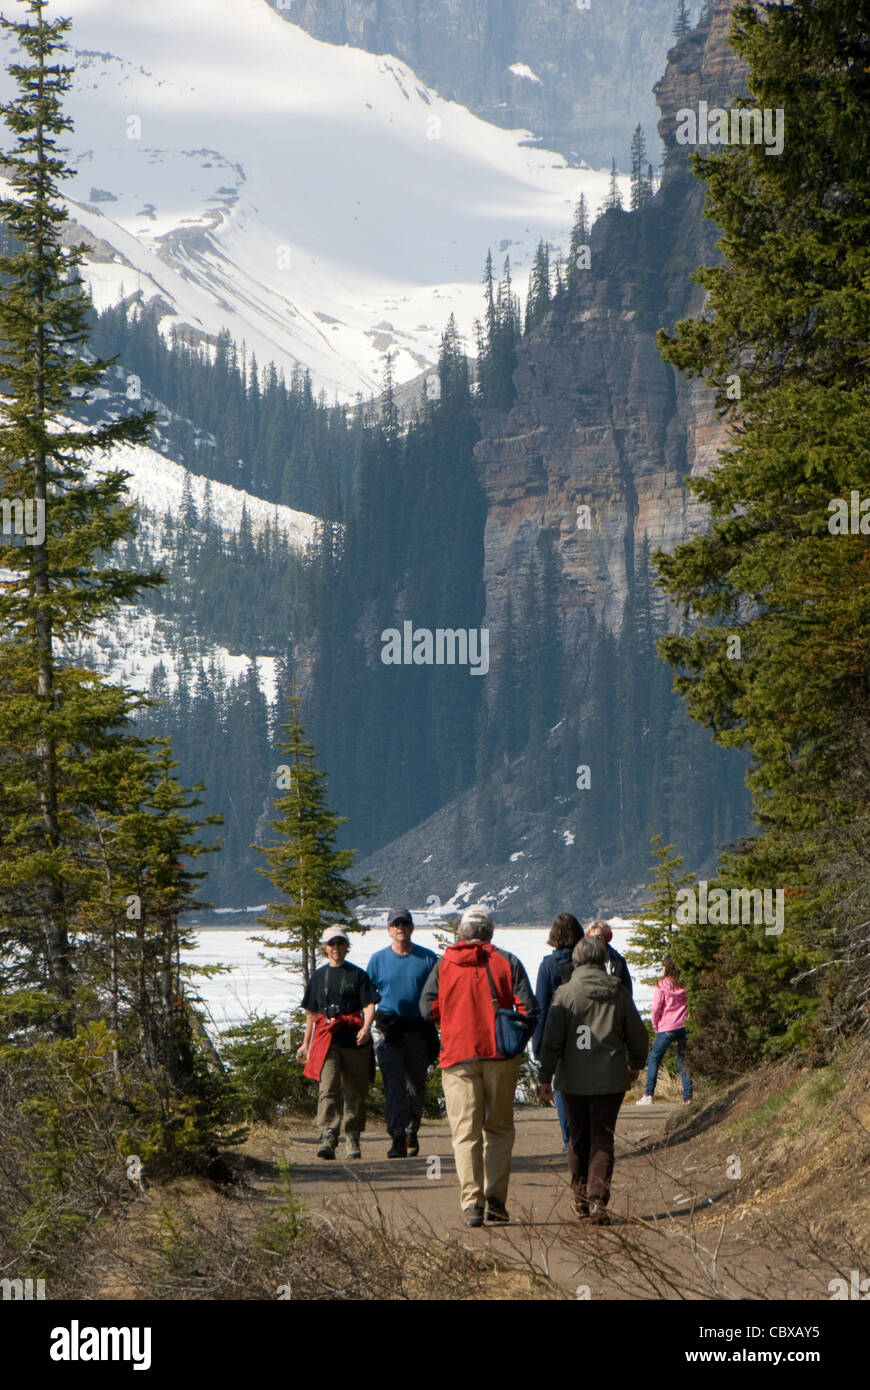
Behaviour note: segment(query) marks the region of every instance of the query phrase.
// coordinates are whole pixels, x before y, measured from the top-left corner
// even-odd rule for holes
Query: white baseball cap
[[[345,928],[340,925],[333,925],[325,930],[322,936],[321,941],[323,945],[342,939],[349,945],[349,937]]]

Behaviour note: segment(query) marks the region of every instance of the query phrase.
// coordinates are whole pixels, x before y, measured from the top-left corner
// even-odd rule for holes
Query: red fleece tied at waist
[[[309,1049],[308,1059],[302,1075],[319,1082],[324,1064],[336,1030],[343,1027],[355,1026],[358,1030],[365,1023],[362,1014],[355,1013],[350,1015],[341,1015],[333,1019],[327,1019],[325,1015],[319,1013],[315,1017],[314,1033]],[[374,1080],[374,1069],[372,1056],[371,1076]]]

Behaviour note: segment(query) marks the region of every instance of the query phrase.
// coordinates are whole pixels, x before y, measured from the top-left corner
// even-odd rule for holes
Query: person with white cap
[[[316,1123],[322,1134],[317,1157],[334,1160],[343,1116],[347,1159],[360,1159],[360,1136],[365,1127],[367,1092],[375,1073],[371,1031],[378,994],[366,971],[346,961],[350,941],[345,927],[336,924],[324,931],[321,941],[328,962],[312,974],[301,1001],[307,1015],[304,1039],[297,1053],[298,1060],[307,1062],[303,1074],[319,1082],[319,1097]]]
[[[458,925],[455,945],[449,945],[427,980],[420,999],[421,1015],[440,1024],[442,1082],[466,1225],[477,1228],[487,1221],[509,1223],[506,1201],[515,1132],[513,1110],[521,1056],[533,1030],[538,1008],[523,965],[516,957],[491,945],[494,923],[487,909],[479,905],[466,909]]]

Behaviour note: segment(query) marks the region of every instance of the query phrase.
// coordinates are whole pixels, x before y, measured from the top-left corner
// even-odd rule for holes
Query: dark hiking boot
[[[589,1217],[590,1213],[589,1203],[585,1198],[575,1195],[572,1199],[572,1210],[577,1217],[582,1219]]]
[[[322,1159],[335,1159],[338,1135],[334,1130],[325,1130],[321,1137],[321,1144],[317,1151],[317,1156]]]
[[[605,1207],[601,1203],[592,1202],[589,1207],[589,1215],[590,1223],[594,1225],[603,1226],[611,1224],[611,1218]]]
[[[465,1225],[468,1227],[479,1227],[483,1226],[484,1220],[484,1209],[480,1206],[474,1206],[464,1210],[464,1215]]]
[[[510,1218],[505,1204],[497,1199],[492,1198],[487,1200],[486,1211],[486,1220],[491,1223],[510,1224]]]
[[[346,1158],[349,1160],[361,1158],[360,1139],[359,1132],[347,1131],[345,1136],[346,1148]]]
[[[392,1145],[387,1154],[387,1158],[403,1158],[407,1157],[407,1143],[405,1133],[396,1133],[391,1136],[392,1140]]]
[[[406,1137],[407,1156],[417,1156],[419,1153],[419,1143],[417,1134],[409,1132]]]

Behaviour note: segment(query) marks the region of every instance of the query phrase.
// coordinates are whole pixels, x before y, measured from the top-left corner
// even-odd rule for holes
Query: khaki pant
[[[343,1110],[345,1133],[361,1133],[365,1128],[367,1094],[370,1082],[371,1046],[344,1048],[332,1042],[321,1070],[316,1124],[320,1131],[331,1130],[340,1131]]]
[[[457,1063],[443,1071],[442,1080],[448,1120],[450,1124],[455,1162],[460,1183],[460,1201],[463,1209],[483,1205],[488,1198],[506,1203],[515,1130],[513,1114],[514,1100],[520,1065],[520,1057],[501,1060],[481,1059]]]

